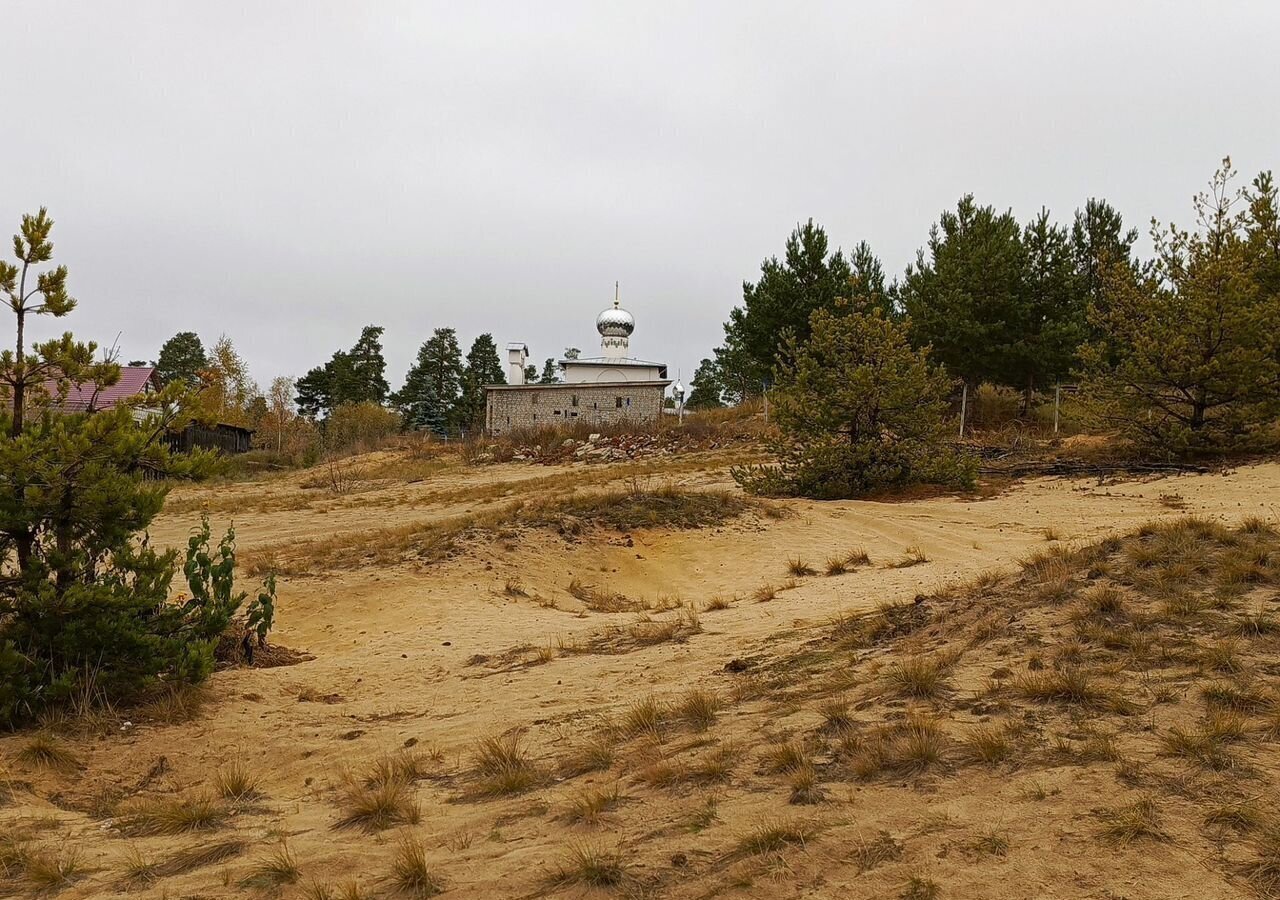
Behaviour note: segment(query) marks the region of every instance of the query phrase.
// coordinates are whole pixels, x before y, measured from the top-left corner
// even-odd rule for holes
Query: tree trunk
[[[24,426],[25,386],[24,329],[25,310],[18,309],[17,314],[17,332],[15,365],[13,391],[13,412],[11,426],[11,436],[17,438],[22,434]]]

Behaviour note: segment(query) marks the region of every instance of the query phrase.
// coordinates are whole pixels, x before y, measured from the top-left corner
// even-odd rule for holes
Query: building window
[[[538,402],[538,392],[531,392],[530,397],[530,403],[536,405]]]
[[[571,395],[571,407],[578,407],[579,403],[578,395]]]
[[[615,398],[615,404],[616,408],[623,408],[623,398],[619,396]]]
[[[626,406],[629,407],[631,406],[631,398],[627,396],[626,401]]]

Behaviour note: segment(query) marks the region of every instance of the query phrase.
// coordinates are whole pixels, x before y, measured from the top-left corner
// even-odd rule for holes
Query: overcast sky
[[[937,215],[966,192],[1026,219],[1043,205],[1064,220],[1089,196],[1105,196],[1144,231],[1151,216],[1190,223],[1190,198],[1228,152],[1244,176],[1280,163],[1280,2],[1204,2],[661,3],[297,2],[3,2],[5,136],[0,142],[0,234],[13,231],[21,214],[46,204],[56,221],[55,242],[81,307],[66,321],[36,326],[39,337],[67,328],[107,344],[119,334],[122,358],[154,358],[162,341],[179,330],[230,334],[263,387],[277,374],[298,375],[352,343],[365,323],[382,324],[393,388],[433,327],[454,326],[465,347],[480,332],[527,342],[538,361],[571,345],[597,350],[594,316],[612,300],[615,279],[637,320],[632,352],[689,374],[720,338],[726,313],[797,222],[812,217],[844,248],[866,238],[894,275],[912,260]]]

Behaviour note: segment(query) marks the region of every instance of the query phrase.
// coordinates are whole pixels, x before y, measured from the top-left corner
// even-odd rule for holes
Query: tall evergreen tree
[[[156,365],[156,374],[163,385],[178,381],[190,387],[199,387],[202,371],[208,367],[208,358],[200,338],[195,332],[185,331],[176,334],[163,344]]]
[[[932,345],[934,357],[972,385],[984,381],[1022,386],[1019,343],[1027,320],[1023,287],[1025,252],[1021,238],[1021,229],[1011,212],[997,213],[992,206],[978,207],[972,195],[964,196],[954,212],[946,210],[931,229],[927,249],[919,251],[916,263],[908,268],[900,290],[906,312],[911,318],[913,342],[918,346]]]
[[[1075,212],[1070,238],[1077,276],[1080,280],[1086,306],[1102,308],[1104,297],[1104,283],[1116,280],[1116,265],[1136,275],[1138,266],[1133,257],[1133,247],[1138,237],[1137,228],[1125,228],[1122,216],[1104,199],[1090,198],[1082,209]]]
[[[542,371],[538,381],[539,384],[554,384],[559,383],[560,378],[555,358],[546,358]]]
[[[455,330],[451,328],[436,328],[432,335],[420,348],[415,362],[407,374],[405,383],[394,399],[407,428],[418,429],[426,428],[443,435],[456,416],[455,407],[460,396],[463,371],[462,357]]]
[[[1022,328],[1011,348],[1018,355],[1009,362],[1024,389],[1023,413],[1028,413],[1034,388],[1066,376],[1076,363],[1078,349],[1085,336],[1085,315],[1087,303],[1067,230],[1050,222],[1048,210],[1043,210],[1023,231],[1026,268],[1023,285]]]
[[[716,350],[717,361],[727,380],[733,383],[735,393],[759,393],[763,381],[771,377],[782,341],[790,335],[802,342],[808,338],[811,314],[818,309],[830,307],[837,298],[847,294],[851,268],[841,251],[829,252],[827,234],[810,220],[794,229],[786,243],[783,260],[772,257],[762,262],[760,279],[755,283],[743,282],[743,305],[732,310],[725,326],[725,344]]]
[[[485,385],[505,384],[506,380],[495,342],[491,334],[485,333],[476,338],[468,351],[462,376],[460,396],[453,415],[454,424],[461,428],[469,429],[477,427],[482,423],[485,410]]]
[[[385,376],[386,366],[381,343],[384,327],[369,325],[363,328],[360,337],[347,355],[348,365],[343,367],[337,391],[337,399],[340,404],[370,402],[381,404],[386,403],[390,390]]]
[[[363,403],[384,404],[388,400],[390,392],[385,376],[386,365],[380,339],[384,329],[380,326],[369,325],[364,327],[355,345],[348,351],[336,351],[327,363],[310,370],[296,382],[298,413],[311,418],[327,418],[332,411],[341,405]]]

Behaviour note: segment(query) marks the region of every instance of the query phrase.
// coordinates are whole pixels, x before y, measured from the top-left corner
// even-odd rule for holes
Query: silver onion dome
[[[635,324],[634,318],[631,313],[620,307],[616,299],[612,308],[606,309],[598,315],[596,323],[597,329],[603,337],[629,337],[634,330]]]

